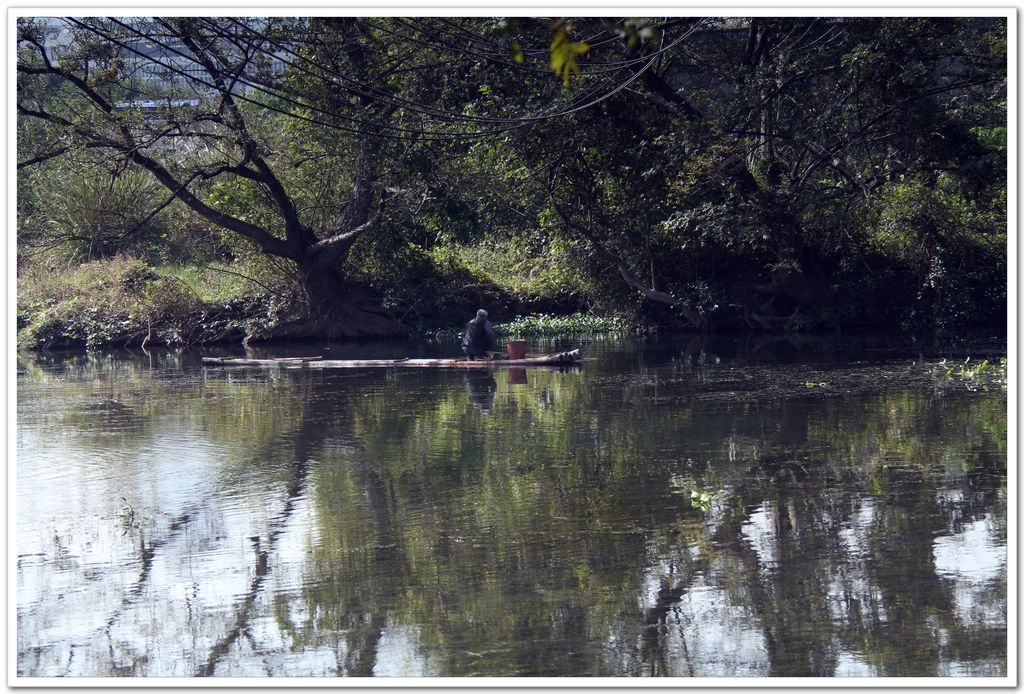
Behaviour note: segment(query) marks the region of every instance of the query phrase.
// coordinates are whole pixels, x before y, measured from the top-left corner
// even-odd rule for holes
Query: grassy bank
[[[271,291],[261,290],[228,268],[215,266],[189,267],[171,266],[152,268],[140,260],[123,256],[104,261],[96,261],[64,269],[41,266],[21,268],[18,279],[17,320],[19,349],[110,345],[123,346],[146,343],[178,345],[241,340],[248,332],[272,325],[284,309],[281,299]]]
[[[241,341],[248,333],[267,331],[300,308],[287,288],[268,286],[244,275],[237,267],[225,264],[151,266],[137,258],[119,256],[112,259],[62,266],[27,264],[18,271],[17,323],[19,348],[32,350],[65,347],[131,346],[145,344],[183,345]],[[465,266],[448,261],[458,272],[439,262],[423,275],[431,279],[433,284],[419,288],[431,303],[421,303],[419,312],[405,312],[405,322],[422,335],[434,339],[458,339],[465,323],[480,305],[486,305],[495,316],[512,315],[521,309],[533,313],[495,324],[502,338],[615,333],[627,331],[631,323],[619,317],[602,317],[580,312],[559,315],[549,312],[532,312],[558,302],[520,289],[516,294],[493,283],[479,295],[465,289],[485,284],[481,279],[475,284],[467,282]]]

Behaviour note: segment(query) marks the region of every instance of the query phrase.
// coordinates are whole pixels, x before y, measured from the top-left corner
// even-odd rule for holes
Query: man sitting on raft
[[[462,350],[467,356],[469,360],[483,356],[497,344],[497,336],[488,320],[488,315],[485,310],[481,309],[477,311],[476,317],[467,323],[465,334],[462,341]]]

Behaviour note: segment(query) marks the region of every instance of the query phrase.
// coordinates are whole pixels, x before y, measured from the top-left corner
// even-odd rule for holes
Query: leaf
[[[581,75],[581,69],[576,61],[577,56],[585,54],[589,49],[589,45],[584,42],[573,42],[569,40],[568,31],[571,27],[571,23],[560,25],[555,32],[550,46],[551,56],[550,68],[557,74],[562,75],[563,86],[568,86],[571,74]]]

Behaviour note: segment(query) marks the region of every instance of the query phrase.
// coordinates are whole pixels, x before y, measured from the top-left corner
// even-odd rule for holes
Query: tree
[[[379,224],[386,197],[379,180],[382,133],[395,109],[366,92],[342,89],[331,112],[323,107],[323,88],[303,103],[283,92],[288,76],[270,70],[275,46],[298,45],[289,51],[320,84],[335,84],[329,73],[347,72],[367,82],[371,71],[384,82],[402,63],[387,60],[387,48],[372,53],[349,41],[369,33],[360,20],[331,20],[320,26],[318,22],[283,20],[250,21],[169,18],[134,20],[66,19],[71,40],[64,49],[47,43],[45,25],[24,21],[19,22],[18,113],[58,129],[69,144],[60,149],[93,148],[149,174],[170,193],[161,206],[177,198],[206,220],[247,240],[265,254],[290,260],[296,267],[308,303],[309,317],[281,330],[291,336],[388,334],[401,328],[347,284],[340,267],[355,241]],[[316,217],[297,205],[303,195],[285,175],[288,169],[307,166],[347,183],[351,196],[341,215]],[[299,117],[324,129],[347,133],[346,147],[334,152],[321,150],[315,165],[294,149],[283,156],[274,131]],[[310,35],[329,30],[334,44],[347,47],[323,64]],[[138,80],[139,71],[156,68],[171,76],[171,89]],[[24,162],[49,156],[33,153]],[[312,218],[331,225],[313,227]]]
[[[273,333],[286,336],[386,334],[402,330],[365,285],[399,267],[359,268],[358,259],[450,238],[473,244],[497,233],[528,240],[537,253],[573,262],[590,301],[619,310],[638,307],[655,320],[702,329],[727,322],[771,329],[804,321],[894,320],[896,304],[961,321],[974,298],[947,310],[964,281],[998,313],[999,235],[995,233],[1005,197],[1005,24],[999,19],[789,17],[542,20],[370,18],[259,18],[64,19],[70,42],[47,41],[45,25],[23,20],[19,25],[18,121],[40,126],[18,160],[25,167],[69,156],[108,157],[116,169],[141,168],[168,192],[204,219],[294,267],[308,314]]]
[[[459,157],[460,144],[560,116],[560,108],[580,108],[553,86],[559,83],[546,63],[549,55],[571,54],[559,64],[566,77],[579,71],[573,56],[586,45],[566,40],[566,25],[473,20],[467,26],[447,20],[327,18],[298,19],[168,18],[68,18],[47,23],[18,20],[18,121],[36,121],[57,135],[22,153],[22,167],[86,151],[98,152],[119,168],[146,170],[169,194],[157,210],[177,199],[210,223],[241,237],[265,254],[293,263],[304,295],[308,315],[274,331],[274,336],[342,336],[397,333],[403,328],[361,286],[346,263],[355,244],[385,226],[408,224],[407,204],[421,208],[437,185],[426,175],[438,156]],[[481,93],[489,75],[500,73],[506,91],[519,89],[516,74],[531,76],[530,98],[520,100],[525,115],[487,112],[502,95]],[[451,64],[467,68],[467,79],[452,79]],[[526,41],[533,36],[545,48],[532,50]],[[65,30],[61,40],[52,40],[57,29]]]
[[[658,41],[608,41],[589,51],[582,72],[613,60],[633,60],[637,88],[560,121],[543,124],[546,134],[524,133],[510,144],[545,175],[538,187],[567,235],[583,239],[592,251],[591,268],[608,267],[607,280],[628,287],[648,304],[670,307],[678,323],[699,329],[731,319],[729,307],[739,308],[748,327],[770,329],[802,320],[836,320],[841,312],[876,323],[894,318],[894,291],[903,307],[916,305],[939,256],[954,255],[958,266],[972,258],[960,234],[940,233],[912,242],[913,227],[900,232],[909,242],[930,245],[936,250],[907,273],[893,257],[877,257],[871,240],[879,209],[894,188],[912,180],[965,197],[985,209],[998,204],[1006,164],[998,148],[985,143],[986,134],[1005,128],[1005,25],[1002,20],[931,18],[890,19],[740,18],[652,22]]]

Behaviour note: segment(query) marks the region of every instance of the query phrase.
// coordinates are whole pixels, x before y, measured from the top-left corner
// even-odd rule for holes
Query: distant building
[[[118,103],[117,108],[137,107],[152,110],[163,107],[195,105],[214,91],[206,71],[190,56],[191,52],[181,41],[168,37],[157,40],[140,37],[124,40],[121,55],[129,79],[125,86],[140,98]],[[47,28],[45,47],[59,51],[68,49],[73,41],[75,27],[62,17],[37,17]],[[280,52],[271,56],[269,68],[273,74],[282,71],[286,65]],[[250,91],[250,86],[239,82],[237,89],[241,92]]]

